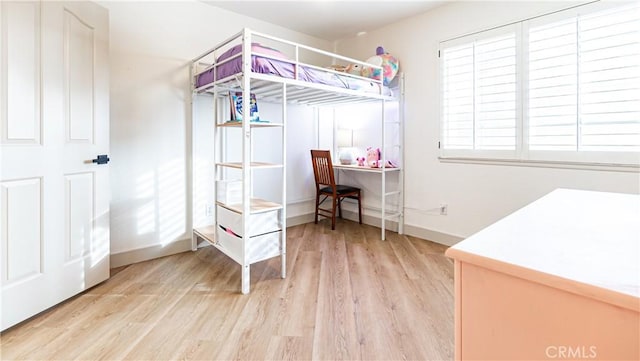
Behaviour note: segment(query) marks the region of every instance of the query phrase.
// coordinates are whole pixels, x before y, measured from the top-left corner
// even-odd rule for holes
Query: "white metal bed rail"
[[[330,52],[265,34],[253,31],[245,27],[242,31],[230,37],[192,60],[193,76],[196,78],[201,74],[218,67],[237,58],[242,56],[242,52],[235,54],[217,63],[217,51],[236,41],[241,44],[244,39],[248,39],[249,42],[253,43],[253,37],[267,39],[283,45],[294,46],[294,59],[285,59],[254,51],[251,46],[249,57],[256,56],[271,59],[292,64],[294,67],[294,76],[293,80],[299,80],[300,67],[319,70],[324,72],[361,80],[369,81],[377,85],[379,90],[377,94],[382,95],[384,91],[382,71],[382,66],[376,65]],[[313,53],[328,57],[371,68],[380,72],[380,79],[369,78],[316,65],[300,61],[300,49],[304,49]],[[232,77],[227,77],[223,79],[217,79],[217,72],[213,71],[214,78],[212,82],[193,91],[198,91],[221,84],[229,80]],[[210,63],[201,61],[206,57],[214,54],[214,60]],[[194,89],[196,82],[194,81]],[[311,84],[317,83],[307,82]]]

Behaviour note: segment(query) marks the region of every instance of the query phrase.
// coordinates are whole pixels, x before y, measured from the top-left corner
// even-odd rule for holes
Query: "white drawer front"
[[[248,243],[249,262],[253,263],[270,258],[280,255],[280,239],[283,232],[278,231],[258,236],[249,238]]]
[[[277,231],[258,236],[250,237],[247,242],[247,257],[250,264],[280,255],[280,239],[282,235],[282,231]],[[215,241],[215,245],[227,255],[242,265],[243,243],[243,238],[237,236],[226,231],[219,225],[216,230]]]
[[[235,261],[242,264],[243,244],[243,239],[239,237],[229,234],[219,227],[216,227],[215,242],[215,246],[222,250],[226,255],[230,257]]]
[[[281,230],[280,224],[278,218],[278,210],[250,215],[248,220],[249,232],[250,237]],[[231,231],[236,234],[242,237],[243,235],[241,214],[229,210],[218,205],[216,209],[218,225],[223,226],[227,231]]]

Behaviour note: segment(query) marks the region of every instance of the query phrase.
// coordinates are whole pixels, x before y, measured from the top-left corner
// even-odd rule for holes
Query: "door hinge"
[[[441,149],[441,143],[442,142],[438,141],[438,149]]]

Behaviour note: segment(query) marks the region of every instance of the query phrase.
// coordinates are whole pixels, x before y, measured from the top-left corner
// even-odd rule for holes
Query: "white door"
[[[0,153],[0,252],[1,310],[0,329],[5,329],[109,278],[109,198],[108,165],[91,163],[98,154],[108,154],[109,129],[108,76],[108,13],[104,8],[89,2],[0,2],[1,53],[0,58],[0,118],[1,122]]]

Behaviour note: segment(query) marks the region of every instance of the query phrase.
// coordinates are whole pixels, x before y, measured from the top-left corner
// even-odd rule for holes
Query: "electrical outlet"
[[[212,216],[212,206],[210,205],[205,205],[205,216],[208,217]]]
[[[440,210],[440,215],[447,215],[448,211],[448,204],[444,203],[441,203],[439,208]]]

